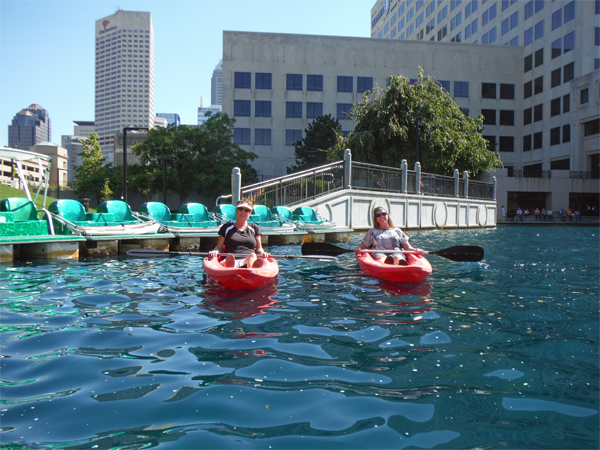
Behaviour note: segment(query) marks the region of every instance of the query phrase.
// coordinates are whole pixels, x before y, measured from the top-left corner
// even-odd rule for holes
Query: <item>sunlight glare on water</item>
[[[278,283],[254,292],[227,291],[204,283],[200,258],[183,257],[164,259],[101,259],[72,262],[36,262],[0,266],[0,298],[2,302],[1,444],[13,448],[328,448],[599,448],[598,284],[599,274],[598,227],[515,228],[506,227],[488,230],[411,232],[412,245],[432,251],[459,244],[484,246],[486,258],[480,263],[453,262],[438,256],[428,256],[434,274],[418,285],[400,285],[371,278],[361,272],[352,254],[342,255],[337,263],[281,259]],[[300,246],[270,247],[273,254],[300,254]],[[345,247],[352,248],[361,238],[356,234]]]

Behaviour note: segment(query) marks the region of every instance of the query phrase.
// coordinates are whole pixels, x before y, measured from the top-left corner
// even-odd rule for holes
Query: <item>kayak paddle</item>
[[[445,249],[434,251],[426,251],[422,254],[431,254],[440,256],[454,261],[465,262],[477,262],[482,260],[484,256],[484,249],[479,246],[453,246]],[[354,253],[354,249],[347,249],[328,243],[307,242],[302,245],[302,255],[337,256],[346,253]],[[415,254],[418,252],[412,251],[384,250],[364,250],[365,252],[376,253],[396,253],[400,252],[408,254]]]
[[[134,249],[128,251],[126,255],[134,257],[144,257],[146,258],[172,256],[180,256],[184,255],[193,256],[200,256],[205,257],[210,254],[207,252],[194,252],[172,251],[167,251],[151,249]],[[335,261],[338,259],[334,256],[322,255],[315,256],[283,255],[275,255],[271,254],[270,256],[275,259],[308,259],[322,261]],[[222,253],[218,256],[225,256],[229,253]],[[245,255],[237,254],[237,256],[248,256],[250,255]]]

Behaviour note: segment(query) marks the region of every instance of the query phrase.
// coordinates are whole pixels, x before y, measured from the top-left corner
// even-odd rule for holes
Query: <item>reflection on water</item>
[[[598,448],[598,334],[598,228],[554,228],[413,233],[410,239],[420,247],[435,250],[457,244],[484,246],[487,255],[482,263],[458,263],[430,256],[434,272],[428,280],[416,285],[399,285],[363,275],[350,253],[335,264],[300,260],[281,261],[278,283],[253,292],[228,291],[204,282],[199,258],[91,260],[67,263],[34,263],[0,267],[0,298],[2,302],[1,438],[3,445],[15,448],[236,448],[241,447],[326,448]],[[300,253],[299,246],[269,248],[272,253]]]

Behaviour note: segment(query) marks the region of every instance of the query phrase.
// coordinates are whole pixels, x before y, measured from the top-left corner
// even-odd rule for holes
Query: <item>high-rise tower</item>
[[[124,127],[138,127],[151,128],[154,122],[154,37],[150,12],[137,12],[119,10],[115,13],[95,22],[95,127],[103,153],[114,152],[114,137],[117,132],[122,132]]]
[[[37,104],[32,104],[15,115],[11,124],[8,128],[9,136],[9,147],[18,148],[26,150],[31,146],[44,142],[51,142],[51,121],[47,111]]]
[[[217,65],[213,71],[211,79],[211,105],[222,105],[222,98],[223,80],[222,59]]]

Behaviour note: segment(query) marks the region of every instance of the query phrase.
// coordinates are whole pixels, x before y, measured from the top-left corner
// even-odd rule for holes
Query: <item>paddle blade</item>
[[[484,256],[484,249],[479,246],[454,246],[452,247],[432,252],[429,252],[429,254],[433,254],[449,259],[453,261],[464,262],[477,262],[482,260]]]
[[[345,253],[351,253],[355,251],[351,249],[347,249],[328,243],[324,243],[308,242],[303,244],[302,243],[301,253],[304,255],[313,255],[334,256],[338,256]]]

